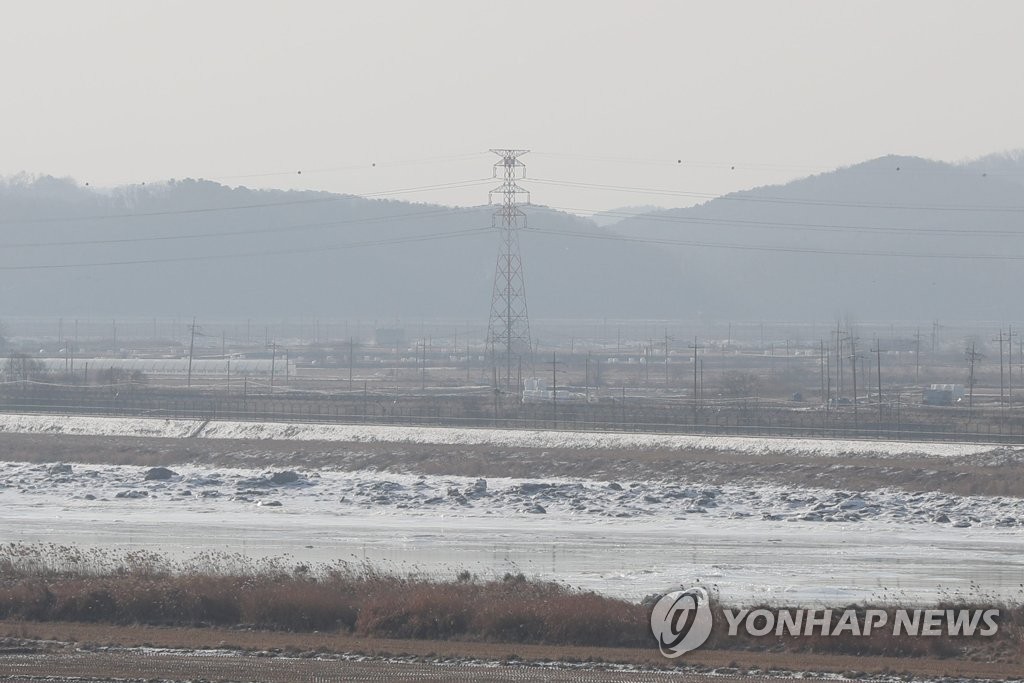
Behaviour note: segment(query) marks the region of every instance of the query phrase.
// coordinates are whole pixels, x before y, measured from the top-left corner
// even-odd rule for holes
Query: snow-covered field
[[[257,557],[289,555],[297,562],[367,561],[385,569],[450,577],[463,568],[487,577],[518,571],[633,599],[680,584],[698,581],[716,585],[727,602],[840,602],[876,598],[931,601],[945,593],[982,593],[1019,600],[1024,574],[1024,503],[1022,499],[909,493],[891,490],[853,491],[761,485],[703,486],[683,481],[601,481],[581,479],[494,479],[322,470],[287,472],[176,465],[168,479],[146,479],[148,467],[73,464],[51,465],[0,462],[0,538],[7,541],[70,543],[123,549],[145,548],[183,557],[211,550]],[[167,428],[187,431],[191,423]]]
[[[0,433],[51,434],[216,439],[323,441],[354,443],[380,443],[558,449],[687,450],[714,450],[753,454],[777,453],[824,456],[863,455],[876,457],[918,455],[937,457],[970,456],[1002,451],[1020,452],[1024,449],[990,444],[844,440],[727,436],[693,436],[683,435],[429,427],[180,420],[138,418],[0,414]]]
[[[317,469],[292,473],[182,465],[167,479],[145,479],[148,468],[134,466],[0,462],[0,540],[65,543],[123,550],[144,548],[182,557],[213,550],[248,557],[288,556],[296,562],[368,562],[381,569],[451,577],[464,568],[485,577],[518,571],[632,599],[695,581],[716,585],[727,602],[841,603],[867,599],[931,601],[949,594],[1021,600],[1024,581],[1024,502],[1021,498],[919,494],[887,489],[861,491],[754,484],[711,486],[688,480],[490,479]],[[987,444],[913,443],[709,436],[200,421],[74,416],[0,415],[0,433],[211,439],[322,441],[343,444],[385,443],[535,449],[726,451],[755,455],[964,457],[1022,450]]]

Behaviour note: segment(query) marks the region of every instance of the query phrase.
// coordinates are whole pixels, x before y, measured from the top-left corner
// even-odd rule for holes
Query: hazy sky
[[[185,177],[205,177],[257,187],[313,188],[360,193],[478,179],[490,174],[489,147],[529,147],[528,174],[541,179],[718,193],[787,179],[890,153],[956,160],[1024,146],[1024,2],[831,2],[527,1],[345,2],[50,2],[5,2],[0,37],[0,90],[5,94],[0,129],[0,176],[22,172],[67,176],[98,186]],[[534,183],[534,202],[590,210],[642,203],[685,205],[685,199]],[[474,204],[486,201],[486,185],[401,195],[410,199]]]

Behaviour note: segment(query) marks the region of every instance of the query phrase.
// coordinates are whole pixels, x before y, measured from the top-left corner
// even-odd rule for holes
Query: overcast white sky
[[[537,1],[299,2],[29,2],[5,2],[0,33],[0,88],[4,103],[0,126],[0,176],[22,172],[68,176],[99,186],[182,177],[207,177],[256,187],[305,187],[359,193],[476,179],[490,174],[489,147],[529,147],[528,174],[539,178],[716,193],[778,181],[890,153],[956,160],[1024,146],[1024,2],[822,2]],[[639,203],[685,205],[685,199],[534,184],[534,202],[592,210]],[[486,186],[402,195],[410,199],[470,204],[486,202]]]

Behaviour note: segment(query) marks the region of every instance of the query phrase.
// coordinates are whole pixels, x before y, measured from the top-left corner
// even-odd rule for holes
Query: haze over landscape
[[[531,313],[543,318],[827,319],[841,314],[864,319],[1000,320],[1015,310],[1023,243],[1018,228],[1024,215],[1021,197],[1024,161],[1020,154],[1000,154],[960,165],[892,155],[775,186],[755,188],[679,209],[612,209],[598,223],[567,211],[545,208],[543,198],[555,185],[525,181],[537,204],[527,208],[528,224],[520,237]],[[492,205],[461,207],[309,191],[256,190],[191,179],[97,191],[66,179],[19,177],[0,184],[4,236],[0,277],[10,316],[163,316],[185,315],[410,319],[477,319],[484,314],[498,241],[491,226]],[[659,199],[666,204],[689,198],[666,193]],[[480,181],[481,197],[497,181]]]
[[[530,228],[521,238],[531,313],[536,316],[745,319],[1010,319],[1019,247],[1022,101],[1012,65],[1024,62],[1015,28],[1024,18],[1018,3],[865,3],[827,8],[816,2],[687,4],[651,1],[637,4],[525,3],[482,10],[473,2],[446,2],[443,11],[414,1],[372,5],[308,3],[291,13],[272,3],[175,4],[109,3],[103,12],[75,3],[32,3],[11,8],[0,56],[19,67],[0,74],[0,87],[17,95],[0,132],[4,245],[0,282],[9,316],[318,316],[328,318],[484,317],[497,242],[486,236],[491,147],[513,144],[529,149],[525,187],[533,192]],[[633,216],[656,206],[667,211],[648,217]],[[598,226],[569,214],[595,215]],[[516,73],[510,90],[500,73]]]
[[[570,681],[1019,683],[1024,666],[1024,250],[1024,3],[1011,0],[720,1],[236,0],[5,2],[0,37],[0,503],[0,680],[19,681]]]

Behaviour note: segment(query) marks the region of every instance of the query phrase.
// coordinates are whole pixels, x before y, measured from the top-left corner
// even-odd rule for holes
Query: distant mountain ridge
[[[1010,151],[987,155],[961,164],[965,168],[972,172],[988,175],[1019,184],[1024,186],[1024,149]]]
[[[990,257],[1024,255],[1024,155],[1016,153],[956,164],[892,155],[780,185],[737,192],[685,209],[607,212],[625,218],[602,227],[591,220],[538,206],[527,208],[531,228],[521,234],[529,311],[535,317],[607,318],[823,319],[848,314],[864,319],[1017,319],[1024,261]],[[374,319],[459,318],[476,321],[487,316],[498,238],[490,228],[492,207],[460,208],[326,193],[232,188],[204,180],[184,180],[99,191],[61,179],[20,177],[0,182],[0,316],[130,316],[321,317]],[[61,267],[82,263],[110,265],[89,268]]]
[[[605,227],[621,221],[632,216],[658,212],[666,210],[665,207],[653,205],[637,205],[633,206],[628,206],[618,207],[593,214],[589,217],[595,224],[601,227]]]
[[[16,178],[0,184],[0,267],[1,318],[6,315],[123,316],[214,315],[229,317],[306,316],[373,319],[450,317],[476,320],[488,316],[499,239],[491,225],[492,207],[458,208],[324,193],[230,188],[210,181],[188,180],[95,192],[66,180]],[[528,233],[522,237],[528,301],[533,315],[599,317],[629,310],[648,316],[662,313],[662,307],[641,294],[670,287],[674,275],[670,261],[653,246],[584,241],[549,233]],[[539,207],[530,207],[531,218],[553,231],[601,231],[586,219]],[[91,268],[58,267],[83,263],[117,264]],[[673,306],[671,315],[686,315],[685,306]]]
[[[909,157],[889,156],[780,185],[734,193],[691,208],[670,210],[626,220],[609,226],[610,230],[634,239],[681,241],[703,246],[677,247],[682,282],[714,291],[710,308],[745,317],[806,319],[820,314],[852,314],[865,318],[902,319],[956,318],[961,319],[1009,319],[1020,314],[1015,294],[1022,283],[1022,262],[980,258],[973,260],[942,258],[938,255],[1024,256],[1024,197],[1015,181],[981,173],[975,168]]]

